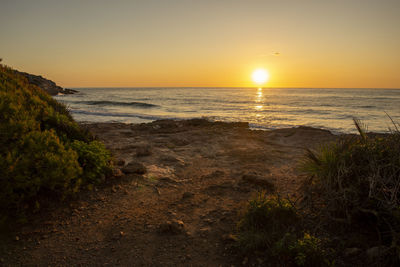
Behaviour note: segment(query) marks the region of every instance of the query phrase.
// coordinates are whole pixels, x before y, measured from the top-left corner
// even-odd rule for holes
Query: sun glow
[[[256,69],[252,74],[252,78],[253,82],[257,84],[257,85],[261,85],[266,83],[267,82],[269,78],[269,74],[266,70],[262,69]]]

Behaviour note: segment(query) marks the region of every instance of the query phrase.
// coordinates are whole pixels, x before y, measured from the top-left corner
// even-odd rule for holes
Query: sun
[[[260,85],[264,84],[268,81],[269,77],[269,73],[264,69],[256,69],[252,74],[252,79],[255,84]]]

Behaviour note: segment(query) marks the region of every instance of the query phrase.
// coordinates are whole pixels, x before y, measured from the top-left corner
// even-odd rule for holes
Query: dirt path
[[[319,143],[336,139],[329,132],[310,128],[287,129],[271,131],[250,131],[245,124],[210,123],[203,120],[177,121],[160,121],[139,125],[113,124],[93,124],[88,126],[114,153],[121,169],[127,174],[110,178],[105,185],[81,194],[67,205],[46,212],[42,217],[38,216],[27,226],[4,237],[0,251],[0,263],[5,266],[23,265],[44,266],[104,266],[221,266],[242,265],[242,260],[232,247],[234,242],[231,234],[235,232],[239,211],[243,209],[251,195],[262,189],[269,190],[273,187],[282,194],[295,195],[298,184],[295,167],[304,152],[305,147],[314,147]],[[147,169],[146,173],[142,175],[142,165]]]

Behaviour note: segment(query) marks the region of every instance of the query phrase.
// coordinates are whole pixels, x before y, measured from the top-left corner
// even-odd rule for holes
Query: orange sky
[[[325,0],[237,1],[233,0],[193,1],[174,0],[120,1],[85,0],[75,1],[39,1],[2,0],[0,4],[0,55],[4,63],[20,70],[48,77],[64,87],[112,87],[129,86],[133,87],[172,86],[254,86],[250,75],[255,68],[267,68],[270,74],[269,87],[309,87],[400,88],[400,1],[394,0]]]

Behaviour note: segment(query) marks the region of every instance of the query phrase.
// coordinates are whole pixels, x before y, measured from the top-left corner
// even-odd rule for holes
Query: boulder
[[[147,172],[146,168],[143,164],[136,162],[130,162],[130,163],[126,165],[126,166],[122,168],[122,172],[126,174],[144,174]]]

